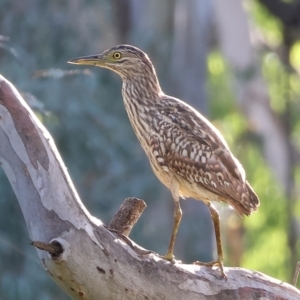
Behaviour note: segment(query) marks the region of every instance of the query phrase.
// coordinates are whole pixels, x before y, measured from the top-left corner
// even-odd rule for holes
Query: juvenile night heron
[[[130,45],[118,45],[100,54],[76,58],[68,62],[73,64],[92,65],[109,69],[120,75],[123,81],[122,90],[123,99],[128,116],[135,133],[149,159],[153,171],[160,181],[171,191],[174,201],[174,223],[168,251],[164,258],[173,262],[174,257],[173,252],[175,241],[182,215],[179,199],[189,197],[201,200],[208,206],[214,226],[218,256],[217,260],[207,263],[195,262],[196,264],[210,266],[218,266],[223,277],[225,277],[223,265],[223,253],[221,241],[219,214],[211,203],[212,200],[227,202],[241,215],[249,215],[259,207],[259,199],[245,178],[245,171],[239,162],[230,151],[228,146],[221,134],[208,120],[192,107],[180,100],[164,94],[161,88],[154,68],[149,58],[142,50]]]

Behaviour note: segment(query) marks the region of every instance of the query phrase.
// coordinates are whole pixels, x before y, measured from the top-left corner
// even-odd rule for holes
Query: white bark
[[[140,255],[126,242],[118,238],[104,227],[101,221],[91,216],[82,203],[78,196],[52,139],[49,134],[12,85],[0,75],[0,162],[18,198],[32,240],[47,243],[55,241],[63,247],[63,253],[57,256],[52,256],[44,251],[37,250],[40,261],[52,279],[74,299],[173,299],[276,299],[300,299],[300,292],[293,287],[260,273],[236,268],[225,268],[228,276],[227,280],[222,278],[219,271],[192,265],[172,264],[163,260],[154,254]]]

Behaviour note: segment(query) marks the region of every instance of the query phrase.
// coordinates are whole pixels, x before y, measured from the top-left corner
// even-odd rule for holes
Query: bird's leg
[[[200,262],[199,261],[195,262],[194,263],[194,264],[208,266],[212,267],[213,266],[218,266],[221,272],[221,275],[226,279],[226,275],[224,271],[223,262],[223,252],[221,239],[220,224],[220,219],[218,211],[217,211],[213,205],[212,205],[209,201],[208,206],[214,226],[216,240],[217,250],[218,257],[217,260],[206,263]]]
[[[224,274],[223,265],[223,253],[221,237],[220,226],[220,217],[218,212],[214,206],[210,203],[209,202],[208,207],[210,211],[214,226],[216,241],[218,258],[217,262],[219,262],[219,266],[223,275]]]
[[[174,221],[172,234],[169,245],[168,251],[166,255],[163,258],[170,261],[173,261],[174,257],[173,253],[175,241],[179,226],[182,216],[182,211],[180,206],[179,197],[174,197],[173,195],[174,201]]]

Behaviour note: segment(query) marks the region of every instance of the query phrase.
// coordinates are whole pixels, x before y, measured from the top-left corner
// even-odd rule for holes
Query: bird
[[[108,69],[118,74],[122,80],[122,93],[124,105],[133,129],[148,158],[153,171],[157,177],[171,192],[174,202],[174,223],[167,253],[163,258],[174,263],[175,259],[174,250],[175,241],[182,215],[180,200],[190,197],[205,202],[210,212],[214,227],[217,250],[217,259],[207,263],[196,261],[195,264],[219,268],[222,277],[226,278],[223,262],[223,253],[220,229],[220,217],[218,212],[211,202],[216,201],[224,202],[231,206],[240,216],[249,215],[257,210],[260,203],[258,196],[246,179],[245,172],[237,158],[232,154],[226,141],[214,125],[197,110],[182,100],[165,94],[162,90],[154,67],[148,55],[140,49],[131,45],[119,44],[99,54],[84,56],[69,60],[68,63],[80,65],[91,65]]]

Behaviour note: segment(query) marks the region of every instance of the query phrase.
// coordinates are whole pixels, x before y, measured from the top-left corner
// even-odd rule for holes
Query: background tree
[[[299,35],[297,18],[298,0],[288,4],[281,1],[255,1],[229,2],[225,6],[222,0],[208,1],[164,1],[110,0],[94,2],[68,1],[13,0],[0,2],[0,59],[1,73],[16,84],[53,136],[79,192],[89,210],[107,223],[126,196],[135,196],[146,200],[148,207],[132,233],[132,238],[147,249],[165,254],[172,225],[172,203],[170,194],[155,178],[129,124],[121,98],[119,78],[107,72],[96,69],[77,69],[65,63],[68,59],[82,55],[96,53],[121,42],[132,43],[149,53],[155,65],[163,88],[166,93],[183,98],[206,113],[225,136],[232,150],[245,166],[249,180],[261,198],[261,206],[258,213],[242,221],[226,206],[220,206],[224,227],[223,237],[228,249],[225,259],[226,266],[242,266],[261,271],[283,280],[290,280],[299,252],[298,234],[299,220],[299,152],[299,74],[300,62]],[[51,281],[37,262],[35,250],[29,246],[30,241],[19,207],[5,176],[1,174],[0,197],[0,299],[68,299]],[[196,260],[210,260],[214,246],[209,217],[199,202],[185,201],[183,205],[184,213],[175,251],[176,256],[186,262]]]

